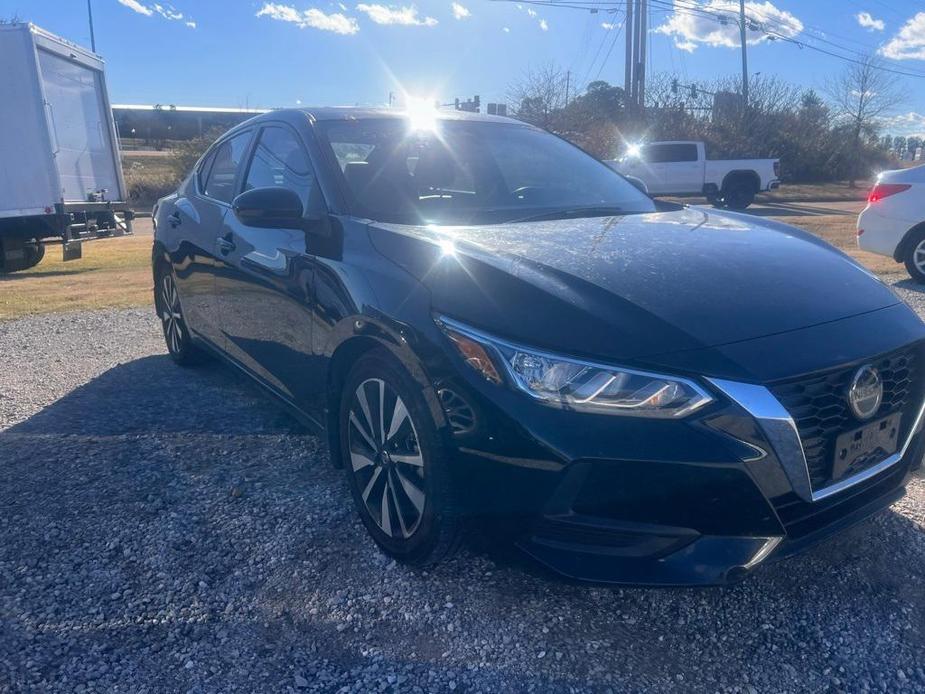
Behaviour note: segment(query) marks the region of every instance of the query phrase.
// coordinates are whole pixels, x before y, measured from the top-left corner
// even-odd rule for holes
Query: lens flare
[[[417,131],[432,131],[436,130],[437,124],[437,111],[433,99],[414,97],[406,97],[405,110],[408,116],[411,128]]]

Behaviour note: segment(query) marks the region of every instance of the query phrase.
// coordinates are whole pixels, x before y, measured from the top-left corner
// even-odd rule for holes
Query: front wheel
[[[343,464],[359,515],[367,531],[386,554],[401,562],[418,566],[433,565],[457,549],[461,536],[461,524],[452,507],[446,452],[420,391],[406,371],[385,352],[375,351],[361,357],[348,375],[342,392],[339,416],[339,430]]]
[[[909,274],[913,280],[919,283],[925,284],[925,229],[919,229],[915,234],[908,242],[907,249],[904,260],[905,266]]]

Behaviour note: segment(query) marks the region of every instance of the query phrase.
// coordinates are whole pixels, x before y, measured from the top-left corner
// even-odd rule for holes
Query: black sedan
[[[303,420],[327,432],[332,462],[344,468],[360,517],[377,545],[394,558],[417,565],[435,562],[457,546],[464,526],[476,519],[560,573],[580,579],[641,584],[714,584],[740,579],[766,560],[786,556],[893,503],[923,458],[924,326],[911,310],[864,268],[816,238],[792,227],[733,213],[657,203],[599,161],[553,135],[514,120],[452,113],[319,109],[268,112],[235,128],[212,145],[177,191],[156,205],[153,260],[156,306],[171,357],[183,366],[215,354],[250,375]]]

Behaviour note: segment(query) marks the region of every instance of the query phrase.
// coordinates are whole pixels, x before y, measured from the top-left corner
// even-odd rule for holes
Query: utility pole
[[[645,107],[645,85],[646,63],[647,57],[646,53],[648,22],[647,8],[648,0],[639,0],[638,15],[639,13],[639,34],[637,38],[639,59],[638,60],[639,70],[637,79],[639,84],[638,88],[637,107],[640,112],[643,112]]]
[[[87,6],[89,22],[91,43],[91,48],[94,53],[96,53],[95,38],[93,20],[91,0],[87,0]]]
[[[648,0],[626,0],[626,18],[625,22],[626,36],[625,99],[628,111],[635,112],[640,112],[644,109],[645,98],[646,51],[648,20],[647,13]]]
[[[745,0],[739,0],[740,11],[739,12],[739,20],[740,36],[742,59],[742,83],[743,105],[743,114],[747,112],[749,97],[748,70],[747,59],[746,31],[747,27],[745,13]]]
[[[628,109],[631,100],[630,97],[632,89],[633,77],[634,46],[633,41],[633,4],[636,0],[626,0],[626,15],[624,23],[624,29],[626,46],[625,51],[625,73],[624,100]]]

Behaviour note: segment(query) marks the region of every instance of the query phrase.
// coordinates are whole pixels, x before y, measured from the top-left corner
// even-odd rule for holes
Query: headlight
[[[512,386],[545,403],[574,410],[653,418],[681,418],[712,402],[713,398],[697,384],[687,379],[590,362],[531,349],[492,337],[447,318],[439,317],[437,322],[451,340],[465,362],[489,381],[500,385],[503,371]]]

